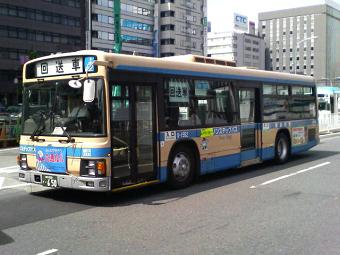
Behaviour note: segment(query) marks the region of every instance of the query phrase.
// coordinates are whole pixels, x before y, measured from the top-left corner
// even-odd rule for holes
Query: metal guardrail
[[[340,114],[334,114],[327,112],[319,112],[319,128],[320,132],[330,132],[330,131],[339,129],[340,131]]]

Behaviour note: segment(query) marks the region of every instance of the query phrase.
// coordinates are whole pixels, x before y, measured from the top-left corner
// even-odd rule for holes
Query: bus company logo
[[[44,62],[42,63],[41,64],[41,74],[48,74],[48,63]]]
[[[262,129],[265,131],[266,130],[270,130],[270,124],[268,123],[263,123],[263,125]]]
[[[166,132],[165,133],[165,141],[176,140],[176,131],[168,131]]]

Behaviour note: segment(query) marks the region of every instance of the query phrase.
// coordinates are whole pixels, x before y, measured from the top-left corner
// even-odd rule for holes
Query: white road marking
[[[300,170],[294,173],[282,176],[268,181],[262,183],[256,186],[252,186],[249,188],[254,189],[260,186],[264,186],[281,180],[284,179],[300,174],[305,172],[310,171],[317,168],[330,164],[330,162],[326,162],[315,166],[310,167],[306,169]]]
[[[8,186],[0,187],[0,190],[10,189],[19,187],[28,186],[32,184],[30,183],[24,183],[15,185]]]
[[[45,251],[41,253],[35,254],[38,255],[43,255],[54,254],[59,251],[57,250],[59,249],[52,249]]]
[[[1,189],[3,184],[5,180],[5,178],[4,177],[0,177],[0,189]]]
[[[12,150],[16,150],[20,148],[18,147],[13,147],[15,148],[0,149],[0,152],[8,151]]]
[[[16,165],[14,166],[7,167],[1,168],[0,169],[0,173],[13,173],[18,172],[19,168],[20,167]]]

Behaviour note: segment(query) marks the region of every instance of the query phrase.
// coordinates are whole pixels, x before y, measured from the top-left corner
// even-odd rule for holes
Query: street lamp
[[[294,56],[293,60],[294,66],[294,74],[296,74],[296,65],[297,67],[296,58],[296,53],[297,49],[300,45],[302,43],[309,40],[316,39],[319,37],[317,36],[311,36],[313,37],[309,37],[301,40],[297,42],[296,47],[294,51]]]

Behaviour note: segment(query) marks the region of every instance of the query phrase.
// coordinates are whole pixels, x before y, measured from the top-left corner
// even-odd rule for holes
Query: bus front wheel
[[[275,147],[275,159],[277,163],[282,164],[288,161],[290,154],[290,145],[289,140],[286,134],[282,133],[279,133],[276,140]]]
[[[169,177],[168,183],[171,188],[178,189],[186,187],[190,185],[193,180],[194,176],[195,162],[193,152],[187,147],[181,145],[174,149],[174,151],[170,155],[168,168],[169,172],[168,178]]]

